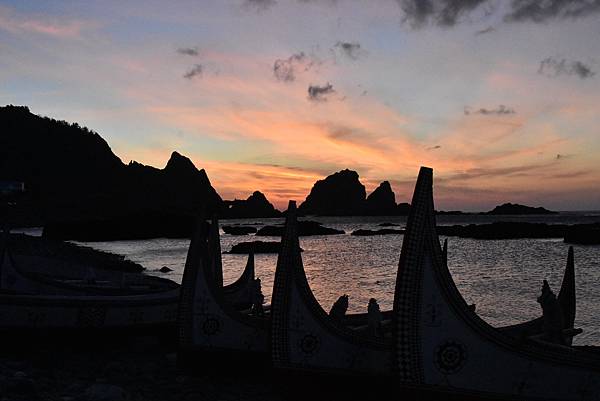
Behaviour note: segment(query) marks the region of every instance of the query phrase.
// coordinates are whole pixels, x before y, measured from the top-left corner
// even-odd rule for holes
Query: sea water
[[[448,265],[458,289],[469,304],[474,303],[478,314],[489,323],[495,326],[509,325],[541,316],[541,308],[537,301],[544,279],[548,280],[553,290],[558,293],[566,264],[569,245],[558,239],[479,240],[448,236]],[[392,308],[395,282],[403,235],[386,235],[365,237],[351,236],[351,232],[358,229],[380,229],[379,223],[388,222],[397,224],[399,229],[405,226],[407,217],[311,217],[328,227],[345,230],[343,235],[301,237],[302,257],[311,290],[326,311],[342,293],[350,296],[349,312],[366,312],[369,299],[376,298],[383,310]],[[576,339],[576,344],[600,345],[600,246],[575,246],[575,265],[577,297],[577,315],[575,325],[585,330]],[[84,244],[94,248],[120,254],[144,266],[150,274],[181,282],[189,240],[179,239],[153,239],[134,241],[93,242]],[[524,221],[554,224],[567,224],[600,222],[600,213],[582,212],[542,216],[441,215],[437,217],[437,225],[460,224],[478,224],[496,221]],[[277,254],[258,254],[255,259],[257,276],[261,278],[263,291],[268,302],[270,298],[277,258]],[[245,267],[247,255],[223,254],[224,280],[226,284],[236,280]],[[234,244],[251,240],[280,241],[279,237],[232,236],[221,232],[221,246],[223,251],[229,251]],[[264,225],[282,223],[283,219],[223,220],[220,225],[251,224],[258,228]],[[174,271],[167,273],[157,272],[165,265]]]

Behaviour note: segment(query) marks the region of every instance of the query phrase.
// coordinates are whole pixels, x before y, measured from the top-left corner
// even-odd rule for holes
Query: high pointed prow
[[[574,255],[574,251],[573,246],[570,246],[568,252],[567,262],[560,290],[559,289],[558,300],[564,319],[564,328],[573,328],[576,314],[576,299],[575,278]]]
[[[193,309],[192,307],[196,289],[196,282],[205,262],[203,259],[207,240],[206,223],[204,213],[200,212],[196,217],[194,227],[189,246],[187,255],[180,290],[180,297],[178,311],[179,345],[181,347],[189,346],[192,342],[193,332]]]
[[[210,262],[210,268],[212,272],[215,288],[223,288],[223,270],[221,253],[219,224],[218,219],[216,214],[214,214],[211,220],[208,242],[208,247]]]

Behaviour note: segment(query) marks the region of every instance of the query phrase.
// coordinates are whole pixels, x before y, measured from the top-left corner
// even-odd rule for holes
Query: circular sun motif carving
[[[311,355],[317,352],[320,346],[320,341],[315,335],[311,334],[306,334],[300,341],[300,348],[302,352],[308,355]]]
[[[214,316],[207,316],[202,324],[202,330],[204,334],[209,336],[215,334],[219,332],[221,327],[220,328],[221,324],[218,318]]]
[[[467,357],[467,352],[465,346],[460,342],[453,340],[448,340],[437,347],[435,353],[435,364],[437,369],[444,374],[452,374],[458,372],[465,364]]]

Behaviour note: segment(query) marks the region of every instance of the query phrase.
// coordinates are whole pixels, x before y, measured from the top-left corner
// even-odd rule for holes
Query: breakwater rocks
[[[299,236],[329,235],[345,234],[345,231],[327,227],[324,227],[321,223],[314,221],[298,221],[298,232]],[[281,237],[283,233],[284,229],[283,225],[272,226],[268,225],[258,230],[256,234],[258,236],[272,236]]]
[[[464,237],[464,238],[485,239],[508,239],[531,238],[564,238],[565,242],[577,244],[600,244],[600,223],[590,224],[578,224],[574,225],[535,223],[517,222],[495,222],[495,223],[475,225],[476,224],[464,225],[438,226],[437,231],[439,235]]]

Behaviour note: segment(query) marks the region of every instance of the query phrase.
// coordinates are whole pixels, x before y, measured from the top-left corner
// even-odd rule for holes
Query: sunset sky
[[[438,209],[487,210],[497,204],[510,201],[562,210],[600,210],[600,0],[561,1],[494,0],[264,0],[155,2],[151,1],[0,1],[0,104],[28,105],[33,113],[76,122],[98,132],[125,163],[133,160],[163,168],[174,149],[191,158],[198,168],[204,168],[223,199],[244,198],[259,189],[280,209],[290,199],[303,200],[316,180],[345,168],[356,170],[370,193],[382,180],[390,180],[398,202],[409,201],[419,165],[433,166],[436,174],[436,205]]]

